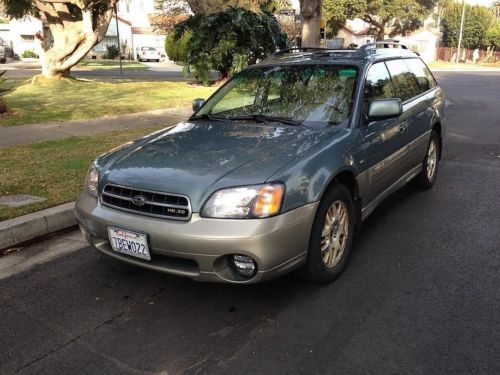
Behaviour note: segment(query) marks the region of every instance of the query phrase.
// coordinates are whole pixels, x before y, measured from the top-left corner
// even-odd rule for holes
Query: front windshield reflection
[[[357,78],[357,68],[352,66],[336,65],[290,65],[286,66],[260,67],[241,72],[229,82],[213,97],[206,104],[196,115],[206,115],[221,116],[227,118],[239,118],[260,115],[297,121],[307,125],[341,125],[346,123],[350,117]]]

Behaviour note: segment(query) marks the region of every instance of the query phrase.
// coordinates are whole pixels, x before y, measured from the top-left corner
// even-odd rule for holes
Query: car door
[[[363,103],[363,114],[360,126],[363,147],[365,151],[365,159],[367,184],[367,190],[364,195],[365,203],[368,204],[393,184],[404,174],[408,164],[407,144],[408,140],[406,121],[404,114],[396,118],[370,122],[365,118],[371,101],[378,99],[386,99],[398,97],[387,68],[384,62],[378,62],[369,67],[365,81]]]
[[[418,87],[419,95],[412,100],[412,115],[408,121],[408,131],[410,146],[409,150],[411,166],[415,167],[422,164],[428,145],[430,138],[430,133],[432,122],[434,117],[433,108],[433,103],[436,98],[436,90],[433,90],[437,85],[432,75],[424,63],[418,58],[412,58],[403,60]]]

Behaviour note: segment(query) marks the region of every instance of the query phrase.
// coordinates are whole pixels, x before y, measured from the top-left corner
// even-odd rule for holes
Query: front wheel
[[[417,175],[413,181],[413,185],[419,188],[428,189],[432,187],[435,181],[437,176],[440,153],[441,154],[439,137],[436,131],[432,130],[430,139],[425,157],[422,164],[422,168],[421,172]]]
[[[323,283],[328,283],[339,277],[346,265],[349,252],[350,252],[354,230],[355,214],[353,199],[348,189],[342,185],[335,185],[327,191],[319,205],[312,229],[308,254],[307,262],[302,271],[302,275],[307,279],[314,282]]]

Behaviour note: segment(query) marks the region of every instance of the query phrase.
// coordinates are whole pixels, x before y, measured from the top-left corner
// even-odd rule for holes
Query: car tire
[[[433,186],[437,176],[438,170],[439,161],[441,153],[441,146],[439,136],[435,130],[431,130],[431,135],[424,159],[422,165],[422,169],[420,173],[412,180],[412,185],[418,188],[423,189],[429,189]]]
[[[311,232],[307,261],[305,265],[300,271],[301,276],[310,281],[318,283],[328,283],[333,281],[338,278],[345,268],[351,247],[353,238],[355,223],[355,212],[353,198],[350,192],[344,185],[336,184],[331,187],[324,195],[318,207]]]

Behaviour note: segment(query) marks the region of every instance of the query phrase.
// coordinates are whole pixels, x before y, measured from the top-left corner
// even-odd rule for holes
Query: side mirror
[[[379,99],[373,100],[370,104],[367,116],[369,121],[383,120],[397,117],[402,114],[402,104],[401,99],[397,98],[393,98],[389,99]]]
[[[205,99],[199,98],[195,99],[194,100],[192,106],[193,111],[196,112],[206,103]]]

